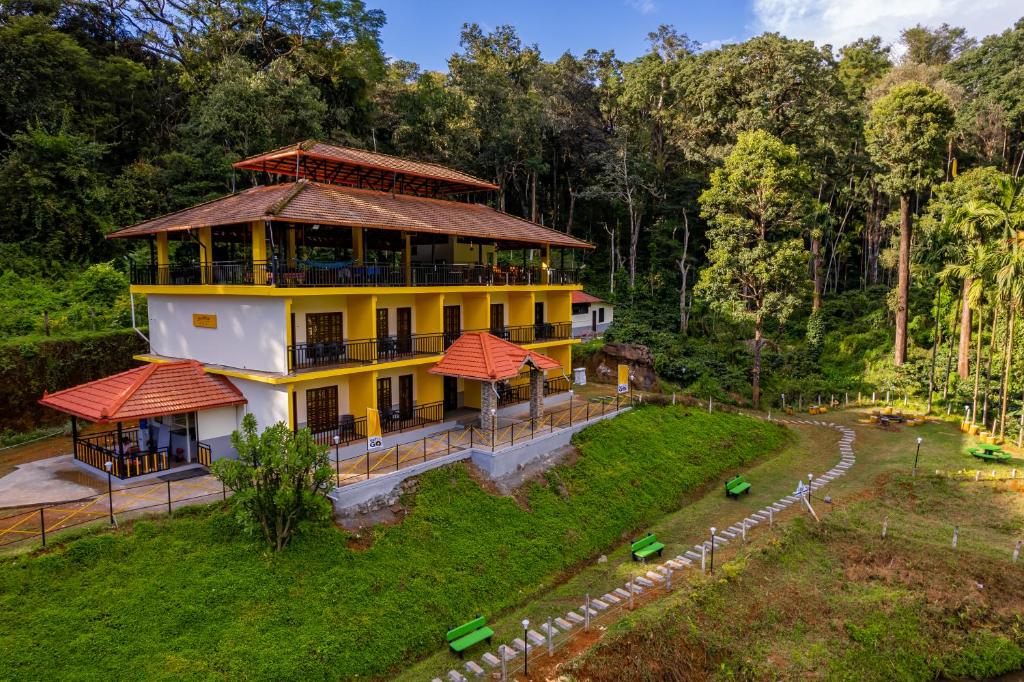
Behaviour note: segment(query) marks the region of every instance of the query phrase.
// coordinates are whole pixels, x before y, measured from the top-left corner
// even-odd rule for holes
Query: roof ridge
[[[490,185],[496,184],[462,170],[435,162],[399,156],[382,152],[352,146],[336,144],[332,142],[327,142],[316,140],[307,140],[314,144],[321,144],[343,150],[349,150],[366,153],[406,163],[414,163],[428,166],[450,172],[454,172],[476,181]]]
[[[101,409],[101,416],[106,417],[117,412],[139,388],[157,369],[160,365],[153,363],[144,367],[132,384],[125,388],[120,395],[109,405]]]
[[[279,214],[308,186],[308,182],[300,179],[291,184],[295,185],[285,196],[270,206],[267,212],[270,215],[275,216]]]
[[[495,374],[494,368],[487,342],[487,337],[496,339],[498,338],[486,332],[478,332],[480,338],[482,354],[486,372],[488,376],[494,376]]]

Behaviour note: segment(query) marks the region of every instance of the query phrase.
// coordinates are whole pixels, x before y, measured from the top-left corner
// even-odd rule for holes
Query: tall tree
[[[923,190],[940,177],[943,167],[945,144],[953,122],[953,112],[948,98],[919,83],[909,83],[895,88],[872,107],[865,131],[868,153],[884,172],[879,181],[883,190],[900,199],[900,231],[894,364],[899,367],[905,362],[907,347],[907,327],[910,284],[910,256],[912,232],[910,195]]]
[[[765,130],[740,134],[735,147],[725,160],[724,166],[713,172],[709,188],[700,195],[702,215],[708,222],[708,265],[702,270],[695,291],[714,306],[731,316],[751,322],[754,330],[752,382],[752,399],[755,406],[761,405],[761,363],[766,321],[784,322],[797,306],[801,293],[806,291],[806,252],[802,237],[808,217],[814,210],[814,203],[809,194],[810,168],[801,161],[795,146],[786,145]]]
[[[967,35],[966,29],[945,24],[933,29],[919,24],[901,31],[901,41],[907,49],[903,59],[908,62],[932,65],[943,65],[957,58],[960,54],[974,46],[975,40]]]

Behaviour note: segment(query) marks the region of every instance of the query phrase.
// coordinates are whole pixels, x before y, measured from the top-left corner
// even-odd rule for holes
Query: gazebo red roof
[[[441,359],[429,372],[437,375],[458,377],[491,382],[512,378],[518,375],[524,365],[530,364],[540,370],[554,369],[560,367],[559,363],[548,356],[524,348],[486,332],[465,332],[449,348]]]
[[[161,364],[154,363],[53,393],[45,393],[40,403],[59,411],[95,422],[108,423],[243,404],[247,402],[243,395],[226,377],[208,374],[197,361],[181,361]]]
[[[571,303],[574,304],[593,303],[604,302],[602,299],[582,291],[573,291],[571,295]]]

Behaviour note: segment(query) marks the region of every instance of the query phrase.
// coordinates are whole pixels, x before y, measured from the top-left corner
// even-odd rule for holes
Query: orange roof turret
[[[558,362],[548,356],[529,350],[485,332],[466,332],[461,335],[446,352],[444,356],[429,372],[433,374],[491,382],[512,378],[518,375],[525,365],[530,365],[539,370],[555,369],[561,366]]]

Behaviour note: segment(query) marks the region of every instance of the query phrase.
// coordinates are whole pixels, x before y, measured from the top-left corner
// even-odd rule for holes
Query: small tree
[[[292,536],[305,524],[323,521],[330,517],[331,505],[325,496],[333,475],[326,448],[317,444],[307,428],[294,433],[283,423],[276,423],[258,434],[256,418],[248,413],[242,420],[242,430],[232,433],[231,441],[238,454],[238,460],[222,459],[212,463],[213,472],[234,494],[230,500],[237,520],[247,531],[259,534],[278,551],[284,548]]]
[[[900,231],[894,365],[902,365],[906,357],[908,306],[910,283],[911,217],[910,200],[913,192],[925,189],[934,181],[940,179],[943,166],[943,155],[953,122],[953,110],[948,98],[921,83],[911,82],[895,88],[873,105],[865,130],[868,151],[873,161],[886,170],[879,183],[884,192],[900,198]]]
[[[765,130],[742,133],[724,165],[712,174],[710,187],[701,195],[702,216],[709,221],[707,258],[710,264],[702,270],[695,292],[716,307],[735,317],[752,321],[754,328],[752,395],[754,406],[760,405],[760,381],[764,323],[770,318],[783,324],[799,302],[799,293],[807,287],[807,253],[801,236],[806,225],[813,217],[816,207],[807,190],[810,172],[806,164],[800,161],[795,147],[786,145]]]

